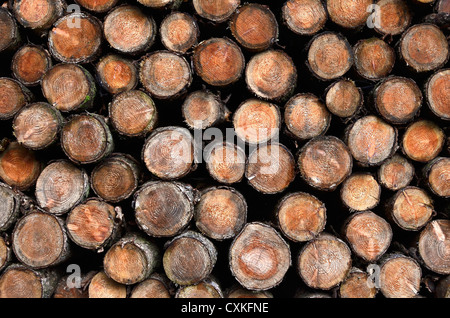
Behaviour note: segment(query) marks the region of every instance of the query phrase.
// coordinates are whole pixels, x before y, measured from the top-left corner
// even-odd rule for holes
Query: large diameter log
[[[32,101],[33,97],[32,93],[22,84],[18,81],[11,78],[1,77],[0,80],[0,120],[6,120],[11,118],[22,108],[28,103]]]
[[[351,29],[362,27],[366,23],[371,11],[367,10],[369,6],[373,4],[375,0],[326,0],[326,7],[331,21],[344,28]]]
[[[7,231],[17,220],[20,214],[21,199],[20,196],[7,185],[0,182],[0,232]]]
[[[187,13],[183,12],[173,12],[168,14],[161,23],[159,32],[161,41],[166,49],[177,53],[184,54],[196,44],[200,35],[198,25],[195,19]]]
[[[392,191],[396,191],[409,185],[413,179],[415,172],[414,167],[411,162],[399,154],[395,154],[395,155],[384,162],[378,169],[378,182],[384,187]]]
[[[339,288],[339,298],[375,298],[378,291],[376,287],[371,284],[369,274],[360,270],[356,268],[353,268],[346,279],[342,283]]]
[[[240,234],[235,238],[230,247],[229,254],[229,260],[231,272],[238,282],[245,288],[249,290],[266,290],[274,287],[281,283],[287,271],[291,265],[291,255],[289,246],[277,231],[271,226],[258,222],[246,223]]]
[[[186,298],[190,299],[195,298],[224,298],[224,296],[220,286],[214,278],[209,277],[199,283],[194,285],[182,286],[178,289],[175,295],[175,298]]]
[[[414,122],[408,126],[403,135],[402,144],[403,152],[412,160],[420,162],[427,162],[433,160],[440,153],[444,146],[445,142],[445,133],[437,124],[431,121],[423,119]]]
[[[166,276],[158,273],[153,273],[150,277],[143,281],[135,285],[131,291],[130,298],[171,298],[172,294],[172,289]]]
[[[51,27],[53,23],[63,15],[67,5],[63,0],[13,0],[12,9],[18,22],[23,26],[30,29],[43,31]]]
[[[353,48],[354,52],[355,66],[357,73],[363,78],[375,81],[385,77],[390,74],[394,66],[396,57],[394,49],[381,39],[375,37],[358,41]]]
[[[450,69],[442,69],[433,74],[427,81],[425,89],[425,93],[429,107],[435,115],[445,120],[450,120],[450,102],[449,104],[450,96]]]
[[[378,20],[379,24],[377,23],[374,24],[374,29],[378,32],[384,35],[390,35],[392,36],[400,34],[410,25],[412,19],[412,15],[409,7],[406,1],[402,0],[381,0],[376,3],[379,7],[379,13]]]
[[[242,1],[238,0],[218,0],[214,1],[204,0],[193,0],[193,5],[196,12],[201,17],[216,23],[220,23],[225,21],[229,19],[235,11]]]
[[[438,219],[430,222],[422,231],[419,238],[418,245],[419,253],[427,268],[436,273],[446,275],[450,274],[450,221],[447,219]]]
[[[349,118],[356,114],[360,110],[362,106],[364,101],[362,89],[356,86],[355,82],[349,79],[342,79],[336,81],[332,84],[326,89],[325,100],[327,109],[334,115],[343,118]]]
[[[138,71],[134,63],[130,60],[115,54],[108,54],[100,59],[96,67],[96,71],[99,85],[104,89],[111,94],[116,94],[134,89],[138,83]]]
[[[446,157],[437,157],[425,166],[423,170],[423,174],[425,178],[429,189],[436,195],[441,197],[446,198],[450,197],[450,158]]]
[[[99,1],[93,0],[75,0],[75,2],[84,8],[90,11],[96,12],[97,13],[101,13],[106,12],[113,8],[118,2],[118,0],[103,0]]]
[[[127,298],[127,286],[123,284],[117,282],[107,276],[104,271],[100,271],[94,276],[89,284],[88,290],[89,298]]]
[[[292,32],[301,35],[312,35],[320,31],[324,26],[327,21],[328,17],[324,4],[319,0],[287,0],[282,8],[282,17],[283,21]]]
[[[343,183],[340,192],[341,199],[345,206],[347,207],[352,211],[363,211],[373,209],[379,204],[381,195],[381,187],[373,175],[367,172],[360,172],[350,175]]]
[[[246,155],[244,150],[236,144],[229,142],[216,141],[206,147],[204,154],[204,158],[208,172],[213,179],[224,184],[232,184],[240,182],[243,178],[245,172],[246,160]]]
[[[31,44],[27,44],[18,49],[11,60],[11,67],[14,77],[26,86],[34,86],[39,85],[40,81],[45,73],[52,67],[53,63],[49,52],[44,47]]]
[[[2,35],[0,42],[0,52],[7,51],[15,50],[21,43],[21,39],[18,26],[16,21],[12,14],[5,8],[1,7],[0,10],[0,31]]]

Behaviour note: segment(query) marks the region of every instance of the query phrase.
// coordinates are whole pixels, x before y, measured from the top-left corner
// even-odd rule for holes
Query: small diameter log
[[[331,120],[331,115],[324,104],[315,95],[308,93],[299,93],[291,98],[286,104],[284,108],[284,121],[289,134],[300,140],[306,140],[321,135],[325,134],[329,127]]]
[[[94,78],[92,76],[86,69],[76,64],[67,64],[63,63],[53,66],[43,77],[41,83],[42,92],[47,101],[62,112],[72,112],[91,108],[97,91]]]
[[[105,18],[103,26],[103,32],[108,43],[116,50],[122,53],[131,54],[140,54],[148,50],[153,45],[157,31],[157,27],[155,22],[151,16],[145,14],[139,7],[131,5],[121,5],[110,11]]]
[[[100,21],[93,16],[85,13],[72,13],[61,18],[54,24],[48,35],[48,47],[53,57],[60,62],[71,63],[89,63],[96,59],[100,53],[102,38],[102,26]]]
[[[388,122],[394,124],[404,124],[413,119],[421,108],[423,96],[421,91],[414,80],[408,78],[396,76],[391,76],[379,83],[375,88],[373,92],[373,100],[375,108],[380,115]]]
[[[360,258],[369,263],[374,263],[387,251],[390,246],[393,236],[392,229],[390,225],[385,219],[370,211],[365,211],[352,214],[345,223],[343,234],[353,252]]]
[[[209,276],[217,260],[217,250],[211,241],[199,233],[191,231],[187,231],[177,236],[166,244],[166,249],[163,256],[163,264],[164,270],[168,278],[173,282],[182,286],[198,284]]]
[[[0,52],[6,51],[10,51],[15,49],[21,44],[21,39],[18,26],[16,21],[12,14],[6,8],[0,7],[0,33],[2,36],[0,39]]]
[[[326,90],[325,102],[328,110],[334,115],[343,118],[349,118],[356,114],[360,110],[362,106],[364,101],[362,89],[356,86],[355,82],[349,79],[342,79],[335,82],[329,86]]]
[[[445,198],[450,198],[450,158],[446,157],[437,157],[424,167],[423,172],[427,184],[429,189],[436,195]]]
[[[249,184],[256,190],[265,194],[275,194],[283,191],[292,183],[295,178],[296,173],[295,166],[295,161],[294,157],[288,148],[279,143],[269,143],[271,144],[262,145],[252,151],[249,155],[245,174]]]
[[[379,33],[385,35],[389,35],[394,36],[403,33],[410,24],[412,19],[412,15],[410,11],[409,7],[406,1],[402,0],[380,0],[375,3],[379,6],[379,12],[378,17],[374,17],[378,23],[374,23],[374,29]]]
[[[21,264],[12,264],[7,267],[0,277],[0,298],[50,298],[54,292],[58,279],[58,275],[55,270],[46,269],[38,270],[30,268]]]
[[[362,166],[377,166],[382,164],[387,159],[392,156],[397,149],[397,129],[387,123],[380,118],[373,115],[369,115],[359,119],[347,129],[346,138],[346,142],[354,159]]]
[[[450,69],[444,69],[438,71],[430,77],[426,84],[425,93],[429,107],[434,114],[444,120],[450,120],[450,102],[449,104],[450,96]]]
[[[50,104],[42,102],[37,102],[24,107],[15,116],[12,127],[13,129],[13,133],[19,143],[25,147],[34,150],[40,150],[46,148],[58,140],[60,130],[63,124],[64,119],[59,111]]]
[[[119,234],[122,216],[118,214],[113,206],[102,201],[96,198],[92,198],[78,205],[71,210],[67,216],[66,221],[66,225],[70,239],[75,243],[80,246],[87,249],[100,251],[112,244]]]
[[[100,271],[92,279],[90,283],[88,288],[89,298],[127,298],[127,286],[119,283],[110,278],[106,275],[104,271]]]
[[[86,113],[87,114],[73,115],[63,127],[60,140],[63,151],[72,162],[79,164],[86,164],[99,162],[104,158],[111,154],[114,148],[114,141],[108,126],[105,121],[104,118],[99,115]]]
[[[91,280],[96,273],[97,272],[91,271],[87,273],[80,273],[80,276],[73,277],[73,274],[67,275],[60,278],[53,294],[52,298],[67,299],[72,299],[89,298],[88,286]]]
[[[435,212],[434,213],[433,201],[431,197],[423,190],[419,188],[411,186],[408,186],[396,192],[396,193],[391,199],[387,206],[387,215],[401,228],[408,231],[418,231],[429,222]]]
[[[201,17],[216,23],[220,23],[225,21],[229,19],[238,7],[242,1],[238,0],[218,0],[214,1],[206,0],[193,0],[193,5],[196,12]]]
[[[161,41],[166,49],[177,53],[184,54],[196,44],[200,34],[198,25],[195,19],[190,15],[184,12],[172,12],[165,17],[161,23],[159,32]]]
[[[12,245],[14,253],[20,262],[33,268],[44,268],[57,265],[67,260],[70,255],[70,245],[65,226],[64,221],[58,217],[50,214],[37,211],[34,211],[22,217],[16,224],[12,233]]]
[[[6,184],[0,183],[0,232],[7,231],[17,220],[20,214],[20,209],[21,199],[19,195],[15,192],[8,186]]]
[[[171,289],[169,286],[168,278],[158,273],[153,273],[150,277],[134,286],[130,294],[130,298],[171,298]]]
[[[341,140],[333,136],[322,136],[314,138],[305,145],[300,151],[298,157],[298,168],[303,179],[311,186],[320,190],[332,191],[350,175],[352,171],[353,165],[352,157],[348,148]]]
[[[269,141],[278,137],[281,126],[281,115],[279,107],[275,104],[257,99],[248,99],[242,103],[234,113],[233,118],[233,124],[236,135],[241,140],[251,145],[256,145],[269,142]]]
[[[135,159],[128,155],[119,153],[115,153],[98,164],[92,171],[90,181],[93,191],[104,200],[109,202],[116,203],[129,198],[135,191],[141,179],[142,173],[140,165]]]
[[[373,209],[380,203],[381,187],[373,175],[367,172],[357,172],[348,177],[342,184],[340,192],[341,199],[345,206],[349,208],[352,211],[363,211]]]
[[[66,8],[66,3],[62,0],[15,0],[12,5],[12,9],[18,22],[23,26],[30,29],[44,31],[52,26],[53,23],[63,15]]]
[[[346,279],[342,283],[339,288],[339,298],[375,298],[378,291],[374,285],[370,280],[369,274],[358,269],[353,268]]]
[[[39,176],[36,185],[35,196],[40,207],[53,214],[60,215],[66,213],[76,205],[80,203],[87,197],[89,190],[89,178],[86,172],[82,169],[80,169],[67,160],[58,160],[47,165]]]
[[[239,44],[246,49],[253,52],[266,50],[277,41],[279,32],[278,23],[275,16],[268,6],[255,3],[247,3],[238,8],[238,9],[232,17],[230,21],[230,29],[232,34]]]
[[[165,9],[163,8],[171,9],[175,9],[180,5],[182,1],[178,0],[137,0],[139,3],[147,7],[149,7],[155,9]]]
[[[190,299],[195,298],[204,298],[202,299],[211,298],[224,298],[223,293],[218,283],[212,279],[208,278],[197,284],[186,286],[181,286],[177,291],[174,298],[186,298]]]
[[[287,0],[282,8],[282,20],[290,30],[299,35],[309,36],[319,32],[324,26],[327,21],[328,17],[324,4],[319,0]]]
[[[217,95],[207,90],[198,90],[189,94],[183,102],[181,111],[184,119],[189,128],[194,129],[206,129],[212,126],[214,126],[228,119],[230,113],[224,104]]]
[[[42,170],[42,164],[33,151],[23,147],[17,142],[15,141],[10,143],[6,150],[0,153],[0,179],[1,179],[10,186],[19,190],[24,191],[28,189],[35,184]]]
[[[435,123],[428,120],[420,120],[409,125],[403,135],[402,144],[403,152],[412,160],[420,162],[427,162],[433,160],[440,153],[444,146],[445,142],[445,135],[443,130]]]
[[[239,46],[233,41],[227,38],[211,38],[201,42],[194,49],[194,53],[192,58],[194,70],[199,77],[209,85],[223,87],[234,83],[240,79],[243,73],[245,66],[245,58]]]
[[[239,233],[246,222],[247,218],[247,204],[243,195],[232,187],[219,186],[221,187],[213,187],[203,190],[200,199],[195,208],[195,226],[205,235],[216,240],[224,240],[234,237]]]
[[[116,94],[134,89],[138,83],[138,70],[132,61],[115,54],[109,54],[100,59],[96,67],[98,82],[101,86],[104,89],[111,94]]]
[[[248,63],[245,72],[245,80],[249,90],[258,97],[266,100],[283,101],[290,97],[294,90],[297,84],[297,69],[291,57],[281,50],[270,49],[253,56]]]
[[[378,169],[378,182],[384,187],[392,191],[396,191],[409,185],[414,177],[415,173],[414,167],[411,162],[399,154],[395,154],[395,155],[384,162]]]
[[[313,239],[317,236],[324,230],[326,223],[326,208],[323,202],[312,195],[302,192],[296,192],[291,194],[284,196],[275,209],[276,216],[279,227],[282,233],[289,239],[295,242],[304,242]]]
[[[450,275],[450,221],[447,219],[439,219],[432,221],[424,228],[420,234],[418,245],[418,249],[421,257],[426,267],[432,271],[439,274]]]
[[[147,234],[154,237],[172,237],[180,233],[188,224],[193,217],[194,213],[194,205],[197,201],[196,194],[193,188],[189,185],[177,182],[164,182],[156,181],[146,183],[135,193],[134,198],[133,207],[135,211],[135,218],[138,226]]]
[[[341,77],[350,69],[354,62],[352,47],[344,36],[336,33],[327,31],[314,36],[310,43],[307,58],[307,65],[312,73],[319,79],[324,81],[331,80]]]
[[[28,44],[21,47],[14,55],[11,62],[11,66],[14,77],[19,81],[26,86],[34,86],[39,85],[40,82],[45,73],[52,67],[53,63],[49,52],[44,47],[32,44]]]
[[[145,89],[154,97],[158,99],[170,99],[175,98],[183,94],[191,84],[193,79],[191,70],[189,65],[185,58],[170,51],[155,51],[145,56],[141,62],[140,67],[140,80]]]
[[[354,52],[355,66],[357,73],[363,78],[375,81],[385,77],[390,74],[394,66],[396,57],[394,49],[381,39],[375,37],[358,41],[353,48]]]
[[[0,236],[0,273],[1,273],[3,269],[7,267],[12,259],[12,251],[4,237]]]
[[[419,293],[422,273],[421,267],[415,260],[409,257],[399,254],[389,254],[382,262],[380,268],[380,275],[379,277],[380,289],[385,298],[413,298]]]
[[[90,11],[96,12],[97,13],[101,13],[109,11],[111,9],[117,4],[118,0],[102,0],[100,1],[96,0],[75,0],[76,4],[77,3],[84,8]]]
[[[109,110],[109,117],[111,124],[118,133],[127,137],[144,137],[155,128],[158,120],[158,114],[156,106],[152,98],[146,93],[140,90],[131,90],[120,93],[114,96],[108,108]]]
[[[440,279],[436,285],[435,294],[437,298],[450,298],[450,275]]]
[[[370,10],[367,10],[369,6],[373,5],[374,0],[360,0],[356,1],[352,0],[326,0],[326,7],[330,18],[333,22],[342,27],[348,29],[353,29],[361,27],[366,23],[368,19],[371,12]]]
[[[280,284],[291,264],[291,254],[289,245],[273,227],[259,222],[246,223],[244,228],[231,244],[229,252],[229,261],[231,272],[238,282],[246,289],[258,291],[267,290]]]
[[[135,284],[143,281],[151,275],[159,264],[159,250],[156,245],[141,234],[131,233],[123,237],[106,252],[103,262],[105,272],[107,276],[119,283],[127,285]]]
[[[148,169],[151,173],[159,178],[166,180],[173,180],[181,178],[185,176],[196,168],[194,151],[195,151],[193,138],[190,132],[185,128],[173,126],[168,126],[155,129],[145,142],[142,152],[142,159]]]
[[[11,78],[1,77],[0,80],[0,120],[6,120],[11,118],[22,108],[28,103],[32,101],[33,96],[31,92],[22,84],[18,81]]]
[[[208,147],[204,153],[204,158],[209,175],[215,180],[224,184],[231,184],[240,182],[243,178],[245,172],[246,160],[246,155],[244,150],[239,146],[233,143],[219,141],[207,146]]]
[[[399,47],[401,57],[409,67],[418,72],[424,72],[438,69],[444,65],[449,59],[449,46],[446,38],[444,34],[436,25],[427,23],[416,24],[403,33]]]
[[[245,299],[257,299],[262,298],[260,299],[269,298],[274,298],[272,293],[269,291],[253,291],[243,288],[238,285],[238,286],[233,287],[231,290],[226,293],[226,298]]]
[[[351,250],[343,241],[332,235],[323,233],[305,245],[300,252],[297,259],[297,270],[301,278],[309,287],[324,290],[329,290],[344,281],[352,267]]]

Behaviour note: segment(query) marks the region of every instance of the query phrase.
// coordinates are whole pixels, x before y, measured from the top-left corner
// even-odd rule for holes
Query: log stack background
[[[450,202],[450,144],[448,124],[450,117],[450,74],[448,70],[449,1],[380,0],[382,26],[373,28],[367,25],[372,0],[314,0],[265,1],[135,1],[81,1],[81,28],[69,27],[74,20],[65,7],[74,1],[10,0],[1,7],[0,98],[0,297],[360,297],[450,297]],[[191,147],[195,129],[233,129],[246,144],[245,150],[220,140],[203,140],[202,149],[211,149],[198,165]],[[80,288],[68,288],[67,281],[75,263],[81,270]],[[56,11],[36,28],[37,19],[50,2]],[[279,129],[279,136],[251,134],[253,127]],[[224,149],[231,149],[240,163],[222,163]],[[373,287],[366,284],[374,268],[379,285]],[[270,155],[276,151],[281,155],[275,162]],[[272,174],[260,173],[269,168]]]

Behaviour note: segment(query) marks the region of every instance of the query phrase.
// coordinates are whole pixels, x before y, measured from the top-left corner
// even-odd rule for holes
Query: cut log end
[[[25,27],[33,29],[45,29],[50,27],[57,19],[63,15],[66,4],[61,0],[41,0],[25,1],[14,1],[12,8],[15,14],[17,21]]]
[[[368,38],[370,39],[360,40],[354,47],[355,67],[359,75],[360,75],[364,78],[371,80],[378,80],[388,75],[393,69],[395,62],[395,52],[393,48],[383,40],[376,38]]]
[[[324,26],[328,18],[326,10],[323,4],[320,0],[288,0],[284,5],[282,9],[282,18],[290,30],[299,35],[312,35],[320,31]]]
[[[211,282],[206,280],[195,285],[187,286],[183,286],[179,288],[174,298],[186,298],[190,299],[195,298],[223,298],[222,292],[219,286],[215,282]]]
[[[169,50],[182,54],[186,53],[189,50],[196,44],[199,37],[199,29],[196,20],[188,14],[183,12],[173,12],[165,17],[160,26],[160,36],[162,44]]]
[[[89,298],[127,298],[127,289],[126,285],[121,284],[117,282],[110,278],[103,271],[96,274],[92,279],[89,285],[88,290],[89,294]]]
[[[450,275],[450,266],[449,262],[450,258],[450,220],[438,219],[430,222],[421,233],[420,236],[418,246],[420,255],[426,266],[428,268],[432,271],[439,274]]]
[[[155,9],[174,8],[175,8],[179,5],[180,1],[178,0],[138,0],[138,2],[147,7]]]
[[[347,29],[353,29],[361,27],[365,24],[369,16],[371,11],[368,11],[367,8],[374,3],[374,0],[361,0],[357,1],[335,0],[327,0],[326,5],[330,19],[335,23],[340,26]]]
[[[75,0],[77,3],[86,9],[97,13],[101,13],[109,11],[111,9],[117,4],[118,0],[98,0],[94,1],[90,0]]]
[[[182,114],[188,126],[193,129],[206,129],[224,120],[226,116],[225,106],[218,96],[208,91],[201,90],[190,93],[183,103],[182,108]]]
[[[445,143],[445,135],[442,129],[436,123],[426,120],[420,120],[411,124],[406,130],[403,136],[402,145],[404,153],[412,160],[420,162],[427,162],[437,157],[443,148]]]
[[[446,0],[438,0],[437,6],[436,6],[438,14],[439,13],[446,13],[450,14],[450,1]]]
[[[96,70],[99,78],[99,82],[102,87],[111,94],[116,94],[134,89],[137,85],[138,81],[138,72],[132,61],[126,59],[114,54],[109,54],[101,59],[97,65]]]
[[[274,298],[272,293],[269,291],[253,291],[240,287],[236,287],[227,293],[227,297],[225,298],[246,299],[261,299]]]
[[[2,36],[0,39],[0,52],[1,52],[15,48],[18,44],[19,40],[19,30],[16,21],[12,15],[7,9],[2,7],[0,10],[0,33]]]
[[[426,85],[426,90],[425,92],[427,99],[429,107],[435,115],[445,120],[450,120],[450,103],[448,102],[450,99],[450,69],[445,69],[437,72],[431,76]]]
[[[413,178],[415,173],[414,166],[406,158],[396,153],[393,157],[387,160],[379,167],[378,172],[378,180],[382,186],[392,191],[396,191],[409,185]]]
[[[400,34],[410,25],[412,18],[411,12],[406,1],[402,0],[381,0],[376,3],[379,7],[379,24],[375,24],[375,30],[380,33],[384,35],[392,35],[392,36]]]
[[[170,291],[166,284],[163,280],[156,276],[152,275],[151,277],[136,285],[133,289],[131,293],[130,298],[171,298]]]
[[[450,197],[450,158],[446,157],[436,157],[425,169],[425,175],[427,183],[432,192],[436,195],[446,198]]]
[[[5,238],[0,236],[0,272],[6,267],[11,259],[11,250],[9,246],[7,244],[7,240],[6,242]]]
[[[198,15],[208,20],[218,23],[224,22],[230,18],[242,1],[238,0],[219,0],[214,2],[206,0],[193,0],[193,5],[195,10]]]
[[[369,274],[361,271],[352,271],[349,275],[341,285],[339,289],[339,294],[340,298],[366,298],[364,299],[375,298],[378,291],[375,286],[371,285]]]
[[[339,117],[343,118],[347,118],[351,117],[356,114],[361,107],[364,101],[363,96],[362,89],[356,86],[355,82],[351,80],[346,79],[342,79],[335,82],[329,86],[326,91],[326,95],[325,99],[326,103],[326,106],[331,113]]]
[[[17,220],[19,216],[20,208],[20,197],[16,195],[12,189],[8,186],[6,184],[0,183],[0,231],[3,232],[9,229]]]
[[[17,81],[13,79],[4,77],[0,79],[0,120],[4,120],[12,118],[14,115],[30,101],[30,97],[25,88]]]
[[[24,266],[20,266],[18,267],[13,267],[5,269],[5,270],[0,277],[0,298],[43,298],[43,288],[41,278],[35,271]]]
[[[219,142],[211,146],[210,150],[206,155],[205,160],[207,169],[212,178],[221,183],[227,184],[231,184],[239,182],[242,180],[245,172],[246,158],[246,154],[242,148],[232,143],[226,142],[225,143]]]
[[[371,173],[354,173],[345,180],[342,185],[340,194],[343,202],[351,211],[363,211],[372,209],[377,206],[380,201],[381,191],[381,187]]]
[[[51,57],[47,50],[40,46],[32,45],[26,45],[17,50],[11,62],[11,66],[14,77],[26,86],[34,86],[39,84],[44,75],[52,66],[52,62]]]

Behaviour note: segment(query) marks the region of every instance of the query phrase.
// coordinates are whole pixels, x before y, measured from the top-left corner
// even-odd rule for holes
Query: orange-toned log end
[[[139,248],[135,244],[129,243],[124,244],[116,244],[107,251],[104,260],[104,269],[108,276],[117,282],[128,285],[137,283],[145,279],[147,263],[145,256]]]
[[[393,69],[396,57],[394,49],[384,41],[378,38],[368,38],[370,39],[360,40],[354,47],[355,66],[358,74],[367,79],[374,80],[378,80],[388,75]]]
[[[269,298],[274,298],[272,293],[269,291],[253,291],[240,287],[236,287],[234,288],[228,292],[226,298],[245,299],[257,299],[262,298],[260,299]]]
[[[126,285],[121,284],[117,282],[110,278],[103,271],[96,274],[92,279],[89,285],[88,290],[89,294],[89,298],[127,298],[127,289]]]
[[[233,116],[233,124],[237,137],[249,144],[254,145],[265,143],[278,136],[281,125],[281,114],[278,106],[272,103],[255,99],[248,99],[241,104],[235,112]]]
[[[361,107],[363,103],[363,96],[362,89],[356,86],[356,84],[351,80],[347,79],[343,79],[335,82],[328,87],[326,91],[326,96],[325,98],[326,106],[331,113],[339,117],[343,118],[347,118],[353,116]]]
[[[213,86],[226,86],[232,84],[241,78],[245,65],[245,60],[242,52],[239,46],[231,40],[226,38],[210,38],[210,39],[203,41],[194,48],[194,53],[192,58],[194,67],[196,74],[202,78],[207,83]]]
[[[65,4],[62,0],[22,0],[20,1],[14,1],[12,8],[19,23],[20,23],[25,27],[33,29],[45,29],[51,26],[59,17],[63,15]]]
[[[376,166],[381,164],[394,153],[397,147],[397,130],[393,127],[374,115],[368,115],[357,120],[350,128],[347,135],[347,143],[352,155],[361,165],[368,166]]]
[[[361,27],[365,24],[369,16],[371,11],[368,11],[367,8],[374,3],[374,0],[327,0],[326,5],[330,19],[339,26],[350,29]]]
[[[25,190],[34,185],[42,169],[42,165],[38,158],[36,158],[35,152],[22,146],[17,142],[12,142],[4,152],[0,153],[0,178],[9,185],[20,190]]]
[[[309,194],[301,192],[297,192],[286,196],[285,196],[278,205],[276,211],[277,220],[281,230],[289,239],[295,242],[303,242],[308,241],[316,237],[324,230],[326,222],[326,208],[324,204],[315,197]]]
[[[393,235],[392,229],[388,222],[385,219],[370,211],[363,211],[352,215],[346,223],[344,234],[351,248],[357,256],[370,263],[376,262],[387,250],[390,246]]]
[[[142,186],[135,195],[134,208],[136,221],[139,227],[150,236],[159,237],[171,237],[179,233],[185,228],[192,218],[194,213],[194,208],[193,203],[187,195],[188,189],[184,189],[184,185],[170,182],[152,182]]]
[[[199,37],[199,28],[195,19],[189,14],[182,12],[173,12],[165,17],[160,26],[160,36],[162,44],[169,50],[182,54],[186,53],[190,49],[196,44]]]
[[[141,282],[135,286],[131,292],[130,298],[171,298],[171,294],[170,290],[167,286],[166,282],[157,274],[153,274],[151,277]]]
[[[268,49],[273,43],[277,41],[278,35],[278,23],[275,16],[270,9],[266,6],[254,3],[245,4],[238,9],[230,21],[230,29],[235,39],[245,48],[251,51],[260,51]]]
[[[12,49],[16,46],[19,34],[18,27],[16,21],[12,15],[7,9],[2,7],[0,10],[0,33],[2,36],[0,39],[0,52],[8,49]]]
[[[112,94],[116,94],[134,89],[137,85],[138,81],[138,72],[131,60],[126,59],[114,54],[110,54],[102,58],[97,65],[96,71],[99,77],[99,81],[103,88]]]
[[[57,140],[59,131],[62,125],[63,118],[59,112],[49,104],[41,102],[32,104],[21,109],[17,114],[13,122],[13,131],[18,142],[27,148],[34,150],[39,150],[47,147]]]
[[[441,197],[447,198],[450,197],[450,158],[446,157],[439,157],[429,163],[429,167],[426,167],[425,174],[429,188],[431,189],[433,193]]]
[[[144,14],[139,7],[130,5],[124,5],[116,8],[109,12],[104,21],[103,29],[105,37],[109,44],[115,49],[123,53],[136,54],[147,50],[153,43],[157,32],[156,25],[152,17]]]
[[[91,11],[100,13],[108,11],[114,7],[118,1],[119,0],[76,0],[74,1],[86,9]]]
[[[0,237],[0,271],[3,270],[10,260],[10,255],[11,250],[7,244],[7,243],[5,239],[6,238]]]
[[[285,100],[293,91],[297,84],[297,69],[291,57],[281,50],[270,49],[253,56],[248,63],[245,72],[245,80],[250,91],[260,98],[270,100]]]
[[[409,186],[400,190],[395,194],[389,207],[388,208],[388,212],[399,227],[405,230],[416,231],[422,228],[430,220],[433,215],[434,211],[432,198],[423,190],[419,188],[411,186]]]
[[[4,78],[0,78],[0,120],[4,120],[12,118],[16,113],[30,101],[29,97],[23,89],[20,83],[15,80],[8,78],[2,77]]]
[[[375,30],[380,33],[386,35],[395,35],[400,34],[411,24],[412,16],[410,10],[406,1],[402,0],[381,0],[376,3],[379,7],[379,18],[378,23],[374,24]]]
[[[400,53],[406,64],[418,72],[424,72],[437,69],[443,66],[449,59],[449,46],[446,38],[444,34],[436,25],[427,23],[413,25],[403,34],[400,43]]]
[[[289,132],[299,139],[303,140],[310,139],[317,136],[325,134],[331,122],[331,115],[324,104],[315,95],[307,93],[305,94],[300,93],[291,98],[285,105],[284,121]]]
[[[437,12],[440,13],[446,13],[450,14],[450,1],[448,0],[438,0],[437,8]]]
[[[450,120],[450,69],[445,69],[437,72],[431,76],[426,85],[426,91],[425,93],[427,98],[428,104],[433,113],[445,120]]]
[[[147,139],[143,148],[142,155],[143,161],[150,172],[161,179],[170,180],[178,179],[186,175],[190,172],[195,169],[194,158],[194,150],[193,137],[187,129],[179,127],[170,126],[159,129],[156,129]]]
[[[437,219],[439,220],[434,220],[429,223],[420,234],[419,242],[418,246],[420,255],[426,266],[428,268],[432,271],[439,274],[450,275],[450,221],[447,219]]]
[[[378,172],[378,180],[381,185],[388,189],[392,191],[396,191],[409,185],[413,178],[415,173],[414,166],[405,158],[399,154],[395,154],[395,155],[387,160],[379,167]]]
[[[404,153],[411,159],[420,162],[427,162],[437,157],[443,148],[445,143],[445,136],[444,132],[436,123],[426,120],[420,120],[411,124],[406,130],[403,136],[402,144]]]
[[[113,206],[97,199],[91,199],[82,204],[78,205],[73,209],[69,213],[66,220],[66,225],[69,235],[74,242],[80,246],[89,249],[98,249],[105,245],[112,236],[116,225],[115,221],[116,213]]]
[[[101,23],[94,17],[85,13],[73,13],[63,17],[57,21],[49,32],[48,40],[48,44],[51,54],[59,61],[69,63],[87,63],[93,61],[97,56],[101,49],[102,33]]]
[[[403,124],[413,119],[421,107],[423,97],[420,89],[413,79],[396,76],[392,76],[381,82],[375,89],[374,94],[374,104],[379,114],[387,121],[394,124]]]
[[[364,298],[366,299],[371,298],[375,298],[378,291],[374,285],[375,284],[371,284],[370,278],[368,273],[361,271],[352,271],[346,279],[342,283],[339,288],[339,294],[340,298]]]
[[[206,19],[214,22],[219,23],[223,22],[230,18],[242,1],[238,0],[218,0],[214,1],[206,0],[193,0],[193,5],[195,10],[198,15]]]
[[[401,255],[393,255],[395,256],[388,257],[381,265],[379,280],[380,284],[380,289],[383,295],[387,298],[412,298],[419,294],[422,272],[420,267],[415,260],[409,257]]]
[[[324,26],[328,18],[326,10],[323,4],[320,0],[287,0],[282,9],[282,16],[283,20],[290,30],[300,35],[312,35],[320,31]]]
[[[189,94],[182,104],[182,114],[188,126],[193,129],[205,129],[210,127],[223,120],[226,116],[223,102],[214,94],[208,91],[198,90]]]
[[[239,192],[232,188],[226,187],[219,187],[205,190],[202,194],[200,200],[195,209],[195,220],[196,226],[202,233],[211,238],[217,240],[222,240],[231,238],[237,235],[245,224],[247,217],[247,204],[244,197]]]
[[[341,240],[336,237],[329,234],[324,233],[306,244],[298,255],[297,269],[302,279],[309,287],[317,289],[328,290],[336,286],[344,280],[351,269],[352,263],[350,248]]]
[[[220,287],[213,282],[208,282],[210,281],[206,280],[195,285],[185,286],[180,287],[176,293],[175,298],[190,298],[188,299],[197,298],[224,298]]]
[[[307,143],[301,151],[298,160],[298,165],[302,178],[310,185],[321,190],[325,190],[332,191],[350,175],[353,167],[353,161],[348,148],[340,139],[332,136],[321,136],[313,139]]]
[[[140,72],[140,81],[148,92],[158,99],[165,99],[174,98],[181,94],[191,85],[192,79],[191,69],[185,58],[172,52],[166,51],[156,51],[146,56],[141,63]]]
[[[206,166],[211,177],[221,183],[227,184],[231,184],[239,182],[242,180],[245,172],[246,158],[245,151],[237,145],[230,143],[220,143],[220,142],[211,146],[211,147],[205,158]]]
[[[43,76],[52,65],[51,57],[47,50],[40,46],[32,45],[25,45],[16,52],[11,62],[11,66],[14,77],[18,79],[22,83],[27,86],[31,86],[38,85]]]
[[[311,42],[309,48],[307,60],[308,66],[315,76],[322,80],[332,80],[344,75],[351,67],[353,65],[354,61],[352,48],[346,38],[336,33],[330,32],[324,32],[314,37]]]
[[[342,201],[351,211],[363,211],[372,209],[377,206],[380,201],[381,191],[381,187],[371,173],[354,173],[343,182],[340,193]]]
[[[296,173],[295,168],[295,160],[289,149],[283,145],[278,143],[273,143],[266,145],[262,145],[250,153],[245,173],[248,183],[256,190],[262,193],[269,194],[279,193],[283,191],[292,183],[295,178]]]
[[[283,279],[287,271],[291,264],[291,255],[289,246],[275,229],[268,225],[257,222],[247,223],[242,231],[235,239],[231,245],[229,255],[230,268],[233,275],[242,286],[246,289],[260,291],[269,289],[278,285]]]
[[[8,268],[4,271],[0,277],[0,298],[43,298],[43,290],[41,279],[33,270],[23,267],[19,267],[17,268]]]
[[[131,137],[142,136],[146,135],[155,128],[158,116],[157,110],[153,99],[146,93],[140,90],[131,90],[119,94],[115,96],[109,106],[109,118],[116,131],[123,135]]]
[[[165,7],[175,6],[178,1],[176,0],[137,0],[138,2],[147,7],[148,7],[156,9],[161,9]]]

